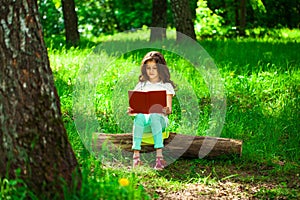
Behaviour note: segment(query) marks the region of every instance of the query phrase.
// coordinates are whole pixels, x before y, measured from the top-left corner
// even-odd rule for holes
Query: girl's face
[[[151,60],[150,60],[145,63],[146,65],[146,72],[150,82],[155,83],[160,81],[159,75],[156,62]]]

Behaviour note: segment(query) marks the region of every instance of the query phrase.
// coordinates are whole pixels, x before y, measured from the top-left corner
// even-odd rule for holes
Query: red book
[[[129,92],[128,90],[129,102],[129,106],[133,109],[132,113],[142,113],[146,114],[153,113],[162,113],[163,106],[164,107],[166,107],[166,92],[165,90],[151,91],[136,91],[130,90]]]

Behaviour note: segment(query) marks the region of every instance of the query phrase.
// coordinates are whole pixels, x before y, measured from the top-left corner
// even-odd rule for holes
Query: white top
[[[145,81],[147,82],[139,82],[134,89],[134,90],[139,91],[149,91],[166,90],[167,95],[168,94],[172,94],[174,97],[175,93],[174,89],[171,83],[164,83],[161,81],[157,83],[152,83],[149,81]],[[167,126],[169,121],[167,116],[162,114],[161,114],[164,118]],[[147,122],[149,119],[150,114],[144,114]]]
[[[149,81],[145,81],[147,82],[139,82],[134,89],[134,90],[141,91],[153,91],[162,90],[166,90],[167,94],[172,94],[174,97],[175,93],[174,89],[171,83],[163,83],[162,81],[157,83],[152,83]]]

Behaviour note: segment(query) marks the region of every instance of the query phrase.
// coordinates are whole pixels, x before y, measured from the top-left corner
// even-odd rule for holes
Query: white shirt
[[[166,90],[167,94],[172,94],[174,97],[175,93],[174,89],[171,83],[163,83],[162,81],[157,83],[152,83],[149,81],[145,81],[147,82],[139,82],[134,89],[134,90],[141,91],[153,91],[162,90]]]

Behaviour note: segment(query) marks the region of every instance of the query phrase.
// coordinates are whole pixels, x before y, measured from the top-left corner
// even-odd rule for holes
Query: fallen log
[[[209,158],[227,155],[236,155],[241,156],[242,152],[242,141],[234,139],[217,137],[199,136],[184,135],[182,134],[170,133],[170,137],[164,140],[164,152],[167,152],[171,155],[178,158],[201,158],[205,157]],[[103,149],[104,145],[109,148],[116,148],[131,152],[132,142],[132,133],[115,134],[95,133],[93,142],[92,146],[93,150],[99,150]],[[147,153],[156,151],[152,145],[146,144],[142,144],[142,148],[141,152]]]

